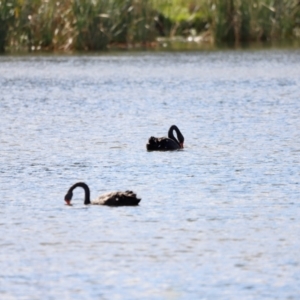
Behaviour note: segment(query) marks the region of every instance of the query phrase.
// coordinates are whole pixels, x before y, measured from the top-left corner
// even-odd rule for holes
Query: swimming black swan
[[[176,125],[172,125],[169,130],[168,133],[168,138],[166,137],[159,138],[153,137],[153,136],[149,138],[148,143],[146,147],[148,151],[162,151],[175,150],[183,148],[184,138],[180,131]],[[174,137],[173,132],[173,130],[175,130],[177,135],[178,140]]]
[[[100,196],[96,199],[91,201],[90,198],[90,190],[87,184],[86,184],[82,182],[79,182],[70,187],[70,188],[65,196],[65,201],[67,205],[71,205],[71,201],[73,194],[73,190],[77,187],[81,187],[84,189],[85,193],[85,198],[84,203],[85,205],[92,204],[96,205],[119,206],[133,206],[138,205],[141,199],[137,198],[136,194],[135,193],[131,191],[119,192],[113,192],[105,194]]]

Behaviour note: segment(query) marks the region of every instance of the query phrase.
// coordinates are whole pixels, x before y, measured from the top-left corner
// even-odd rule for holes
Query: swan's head
[[[68,192],[65,196],[65,201],[67,205],[71,205],[71,202],[73,194],[71,191],[69,194]]]
[[[179,142],[180,147],[181,149],[184,148],[184,138],[180,131],[177,133],[177,134]]]

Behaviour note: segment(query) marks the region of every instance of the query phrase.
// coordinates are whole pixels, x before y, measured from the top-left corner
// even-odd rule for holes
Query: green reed
[[[254,41],[267,41],[292,38],[294,29],[300,26],[300,4],[298,0],[250,0],[246,1],[238,0],[216,0],[215,3],[216,7],[215,20],[215,38],[217,42],[232,42],[236,43]]]
[[[15,16],[14,7],[16,6],[14,1],[1,0],[0,3],[0,52],[4,52],[6,42],[7,42],[9,30],[10,26],[13,26]]]
[[[172,37],[177,35],[184,36],[208,34],[215,43],[227,43],[236,44],[254,41],[269,41],[293,38],[300,35],[300,5],[299,0],[0,0],[0,52],[4,52],[5,48],[17,50],[49,50],[54,51],[89,50],[102,50],[112,46],[119,47],[149,46],[159,36]]]

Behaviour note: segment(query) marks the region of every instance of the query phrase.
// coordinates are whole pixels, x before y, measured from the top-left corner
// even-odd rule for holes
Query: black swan
[[[96,199],[91,201],[90,198],[90,190],[87,184],[86,184],[82,182],[79,182],[70,187],[70,188],[65,196],[65,201],[67,205],[71,205],[71,201],[73,194],[73,190],[77,187],[81,187],[84,189],[85,193],[85,198],[84,203],[85,205],[92,204],[96,205],[119,206],[133,206],[138,205],[141,199],[137,198],[136,194],[135,193],[131,191],[119,192],[111,192],[100,196]]]
[[[168,133],[168,138],[166,137],[159,138],[153,137],[153,136],[149,138],[148,143],[146,147],[148,151],[162,151],[175,150],[183,148],[184,138],[180,131],[176,125],[172,125],[169,130]],[[175,130],[177,135],[177,139],[175,138],[173,134],[173,130]]]

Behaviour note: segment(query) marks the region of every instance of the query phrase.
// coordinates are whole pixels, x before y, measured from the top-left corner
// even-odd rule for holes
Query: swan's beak
[[[66,205],[72,206],[71,205],[71,200],[65,199]]]
[[[180,143],[180,148],[184,148],[183,143]]]

